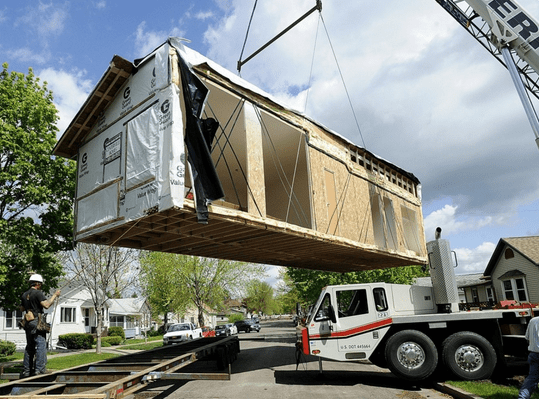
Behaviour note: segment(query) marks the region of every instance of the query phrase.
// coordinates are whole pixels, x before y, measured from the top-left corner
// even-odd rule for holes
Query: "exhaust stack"
[[[450,313],[459,312],[459,302],[458,291],[454,269],[458,264],[453,265],[449,240],[441,239],[441,233],[442,229],[438,227],[435,233],[435,240],[426,243],[427,248],[430,272],[434,294],[434,299],[440,313]],[[456,254],[455,256],[455,264],[456,262]]]

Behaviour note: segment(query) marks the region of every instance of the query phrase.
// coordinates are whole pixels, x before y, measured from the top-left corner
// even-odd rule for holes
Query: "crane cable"
[[[258,0],[255,0],[255,1],[252,12],[250,18],[244,41],[243,45],[239,59],[241,60],[243,57],[243,55],[247,41],[251,25],[254,15]],[[238,71],[238,72],[241,77],[241,71],[242,70]]]
[[[344,88],[355,122],[357,128],[364,148],[365,149],[367,148],[365,142],[354,108],[352,104],[351,98],[349,94],[347,86],[335,52],[327,27],[321,12],[320,13],[320,18],[324,27],[328,41],[334,57]]]

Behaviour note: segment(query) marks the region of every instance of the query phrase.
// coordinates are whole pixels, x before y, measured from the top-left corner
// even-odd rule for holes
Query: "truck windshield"
[[[325,295],[325,290],[323,290],[320,295],[314,307],[312,307],[312,311],[310,311],[308,316],[307,323],[307,324],[311,322],[312,321],[314,317],[316,312],[318,312],[319,307]]]

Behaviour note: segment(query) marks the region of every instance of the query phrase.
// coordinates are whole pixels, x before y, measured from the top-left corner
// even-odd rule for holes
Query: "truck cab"
[[[328,286],[323,289],[317,302],[307,320],[305,328],[302,332],[302,345],[304,353],[316,355],[342,361],[349,361],[361,359],[369,359],[377,346],[389,329],[395,316],[430,313],[434,312],[435,307],[431,287],[425,287],[379,283],[332,286]]]

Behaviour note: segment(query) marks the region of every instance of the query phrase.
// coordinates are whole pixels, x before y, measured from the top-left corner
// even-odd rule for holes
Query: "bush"
[[[2,357],[6,357],[10,356],[14,354],[16,350],[16,344],[12,342],[8,341],[0,340],[0,358]]]
[[[241,314],[233,314],[228,316],[228,323],[235,323],[236,321],[240,321],[244,319],[244,316]]]
[[[121,327],[109,327],[108,330],[108,336],[117,336],[122,338],[122,340],[125,340],[125,332],[123,328]]]
[[[101,343],[103,347],[104,342],[110,345],[120,345],[123,341],[122,337],[118,336],[110,336],[109,334],[109,336],[101,338]]]
[[[66,334],[58,336],[58,345],[64,347],[68,349],[91,349],[94,342],[94,338],[91,334],[79,333],[69,333],[71,334]]]
[[[163,333],[158,330],[150,329],[152,330],[147,331],[147,336],[149,337],[153,337],[161,335],[163,335]]]

